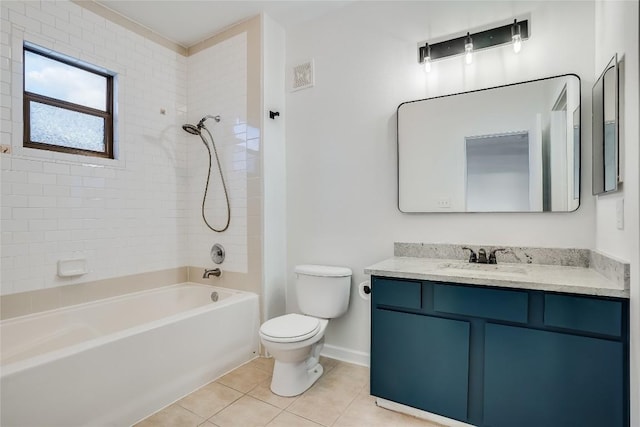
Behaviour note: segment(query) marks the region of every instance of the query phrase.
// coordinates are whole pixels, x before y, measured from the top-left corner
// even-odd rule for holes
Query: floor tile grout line
[[[325,427],[329,427],[331,426],[326,426],[323,424],[311,419],[306,417],[302,415],[297,414],[292,412],[286,411],[288,410],[283,410],[283,412],[286,412],[291,415],[304,419],[313,423],[319,426]]]
[[[366,386],[364,385],[360,387],[360,388],[355,395],[351,400],[347,406],[340,413],[336,420],[331,424],[331,426],[335,426],[338,421],[340,420],[353,404],[356,400],[364,388]]]
[[[248,391],[240,382],[235,385],[247,391],[239,390],[231,385],[220,382],[223,377],[243,368],[249,370],[249,374],[245,371],[240,375],[256,378],[272,373],[273,365],[267,358],[257,357],[220,377],[202,386],[175,402],[177,406],[201,420],[198,425],[204,425],[208,423],[216,425],[211,419],[245,397],[257,402],[263,403],[274,409],[276,413],[264,424],[269,424],[285,413],[291,416],[298,417],[318,426],[329,427],[337,425],[353,407],[355,401],[362,396],[370,396],[370,385],[366,377],[365,372],[357,368],[349,367],[353,364],[323,357],[323,366],[329,365],[323,375],[326,379],[330,374],[335,378],[341,378],[347,381],[346,385],[341,379],[336,383],[332,380],[333,385],[316,382],[307,390],[289,401],[285,400],[282,405],[277,405],[268,401],[269,397],[263,390],[256,391],[260,387],[270,388],[267,383],[270,377],[257,381]],[[325,420],[326,424],[317,421],[300,414],[290,411],[291,407],[309,391],[320,388],[330,390],[334,387],[345,388],[352,390],[347,392],[342,400],[347,405],[337,412],[335,421]],[[233,391],[239,395],[237,397],[208,417],[199,414],[177,402],[213,383]],[[354,388],[350,388],[349,381],[362,382],[362,384]],[[256,393],[255,397],[250,393]]]
[[[278,411],[278,414],[277,414],[266,423],[265,422],[265,426],[269,424],[281,414],[285,411],[281,409],[279,413]]]
[[[286,411],[285,410],[248,394],[250,392],[247,392],[230,403],[223,408],[218,411],[213,415],[205,420],[205,422],[208,421],[215,425],[211,419],[218,414],[232,405],[236,402],[244,397],[247,397],[268,405],[280,411],[272,418],[265,424],[269,423],[283,412]]]
[[[211,418],[244,396],[244,394],[238,397],[232,401],[227,404],[222,408],[217,411],[212,415],[208,417],[205,417],[187,408],[179,403],[187,397],[192,395],[207,386],[214,383],[230,389],[239,393],[243,393],[223,384],[217,382],[217,380],[214,380],[188,394],[174,403],[186,410],[204,419],[204,422],[209,421],[210,417]]]
[[[360,388],[353,399],[351,399],[351,401],[338,416],[331,426],[335,426],[338,421],[340,421],[340,420],[353,404],[360,395],[366,386],[366,384],[360,387]]]
[[[198,424],[199,425],[209,420],[206,418],[188,409],[181,405],[177,402],[175,402],[176,405],[185,410],[193,414],[202,419],[202,423]]]

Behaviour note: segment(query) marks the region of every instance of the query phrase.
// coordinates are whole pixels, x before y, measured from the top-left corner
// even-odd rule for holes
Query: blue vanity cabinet
[[[618,341],[490,323],[485,328],[484,389],[484,424],[493,427],[513,427],[624,426],[624,400],[623,343]]]
[[[467,413],[468,374],[469,360],[469,324],[466,322],[376,308],[374,315],[375,332],[372,337],[375,350],[371,358],[371,393],[376,396],[424,410],[457,419],[466,419]]]
[[[556,293],[538,290],[505,288],[372,276],[371,347],[371,395],[481,427],[629,427],[629,303],[626,299]]]

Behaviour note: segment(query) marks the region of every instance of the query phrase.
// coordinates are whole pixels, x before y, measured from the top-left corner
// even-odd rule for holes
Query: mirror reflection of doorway
[[[551,211],[566,210],[568,206],[569,189],[566,184],[569,180],[567,167],[568,155],[568,134],[567,127],[568,116],[567,107],[567,89],[566,84],[562,89],[554,104],[550,113],[548,140],[543,137],[543,154],[546,150],[546,156],[543,155],[543,211]]]
[[[529,189],[529,135],[527,131],[489,135],[465,137],[466,163],[466,210],[474,212],[501,211],[505,212],[526,211],[530,210]]]
[[[604,84],[604,110],[603,114],[604,118],[604,152],[603,156],[604,160],[604,192],[616,190],[618,177],[617,174],[617,134],[616,136],[617,123],[615,97],[611,96],[616,90],[615,86],[617,83],[615,73],[615,68],[611,67],[605,72],[603,86]]]

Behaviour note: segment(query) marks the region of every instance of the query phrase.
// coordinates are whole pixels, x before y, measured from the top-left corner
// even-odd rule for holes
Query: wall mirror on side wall
[[[617,191],[619,178],[618,103],[618,62],[616,54],[609,62],[593,87],[592,92],[592,134],[593,144],[592,148],[593,156],[593,195]]]
[[[578,75],[568,74],[508,85],[402,103],[398,108],[398,208],[403,212],[567,212],[576,210],[579,205],[580,173],[580,81]]]

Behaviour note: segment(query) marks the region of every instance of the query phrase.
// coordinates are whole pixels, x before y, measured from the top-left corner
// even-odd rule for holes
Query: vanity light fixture
[[[522,20],[514,19],[512,23],[486,30],[473,33],[467,32],[465,35],[434,43],[430,42],[420,42],[418,45],[418,62],[424,66],[427,73],[431,68],[431,63],[451,56],[465,55],[465,63],[470,64],[473,60],[473,53],[489,48],[508,44],[512,44],[515,54],[521,50],[523,41],[529,39],[529,19]]]

